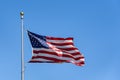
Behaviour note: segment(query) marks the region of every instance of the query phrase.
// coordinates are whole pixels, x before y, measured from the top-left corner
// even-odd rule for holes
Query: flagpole
[[[24,12],[20,12],[21,22],[21,80],[24,80],[24,26],[23,24],[24,20],[23,22],[24,18]]]

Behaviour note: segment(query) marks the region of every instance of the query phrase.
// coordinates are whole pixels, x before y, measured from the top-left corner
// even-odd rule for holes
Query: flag
[[[28,31],[28,35],[32,46],[32,57],[30,61],[28,62],[33,63],[71,63],[75,64],[79,66],[83,66],[84,64],[84,57],[74,45],[73,40],[73,38],[72,37],[64,38],[55,37],[47,36],[40,35],[32,32]]]

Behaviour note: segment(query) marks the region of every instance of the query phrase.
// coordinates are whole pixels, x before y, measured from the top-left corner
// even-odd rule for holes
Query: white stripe
[[[45,61],[43,62],[47,61],[51,61],[53,60],[48,60],[40,58],[37,58],[29,60],[32,61]]]
[[[38,51],[42,50],[50,52],[55,52],[55,51],[51,49],[39,48],[34,48],[32,49]],[[79,50],[73,50],[69,51],[65,51],[68,53],[72,53],[70,54],[74,53],[79,52]]]
[[[51,40],[47,39],[47,42],[56,43],[66,43],[73,42],[73,40]]]
[[[84,56],[80,54],[78,55],[74,55],[74,58],[77,58],[82,57]]]
[[[79,52],[80,51],[76,49],[76,50],[65,51],[66,53],[70,53],[71,54]]]
[[[76,48],[72,45],[66,45],[64,46],[52,45],[58,48]]]

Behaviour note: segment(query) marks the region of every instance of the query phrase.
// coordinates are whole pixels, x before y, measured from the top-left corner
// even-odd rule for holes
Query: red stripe
[[[81,53],[79,52],[75,52],[70,54],[74,55],[72,56],[81,55]]]
[[[72,37],[66,38],[62,38],[52,37],[46,36],[47,39],[52,40],[73,40],[73,38]]]
[[[85,64],[84,61],[82,61],[74,64],[78,65],[76,66],[83,66]]]
[[[35,54],[39,54],[44,53],[45,54],[49,54],[53,55],[58,56],[57,54],[59,54],[55,52],[51,52],[43,50],[33,50],[34,55]]]
[[[47,61],[40,61],[36,60],[32,60],[28,62],[31,63],[62,63],[64,62],[59,62]],[[65,63],[71,63],[69,62],[65,61],[67,62]]]
[[[43,59],[50,60],[54,62],[66,62],[66,60],[62,60],[54,58],[42,56],[33,56],[32,59],[36,59],[40,58]]]
[[[57,49],[68,51],[75,50],[79,50],[77,48],[73,47],[69,48],[59,48]]]
[[[68,42],[64,43],[55,43],[49,42],[53,45],[60,46],[72,45],[73,45],[73,42],[70,42],[66,43]]]
[[[75,56],[76,55],[82,54],[79,52],[73,52],[75,53],[70,53]]]

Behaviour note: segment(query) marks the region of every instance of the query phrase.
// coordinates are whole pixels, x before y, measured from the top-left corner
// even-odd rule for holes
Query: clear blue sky
[[[76,66],[73,64],[38,64],[32,64],[26,63],[30,60],[31,56],[31,46],[27,35],[25,31],[25,36],[24,40],[25,44],[25,52],[24,50],[25,56],[25,80],[120,80],[120,24],[120,1],[118,0],[0,0],[0,80],[21,80],[21,27],[20,14],[19,16],[20,11],[24,11],[25,15],[24,16],[24,22],[25,30],[27,29],[31,31],[39,34],[60,37],[70,37],[68,36],[74,37],[74,41],[75,45],[84,55],[86,60],[85,62],[85,66],[83,67]]]

